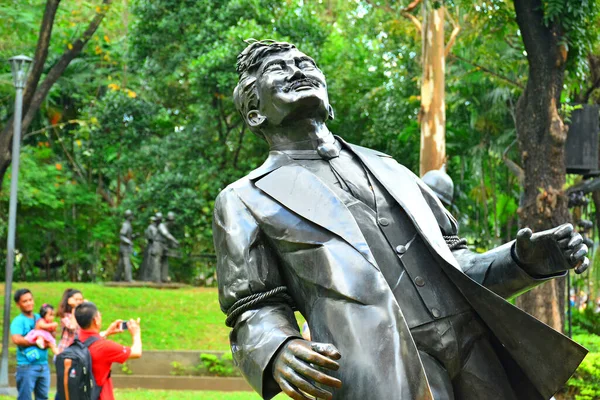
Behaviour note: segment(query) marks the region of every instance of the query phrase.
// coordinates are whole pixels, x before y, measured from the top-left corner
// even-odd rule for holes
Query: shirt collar
[[[323,158],[318,154],[317,150],[277,150],[280,152],[285,154],[291,158],[295,160],[323,160]],[[334,144],[339,150],[343,149],[341,144],[337,139]]]

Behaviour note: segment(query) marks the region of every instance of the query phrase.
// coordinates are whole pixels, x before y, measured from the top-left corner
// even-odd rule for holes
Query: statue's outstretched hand
[[[277,355],[273,365],[273,375],[283,392],[293,399],[298,400],[305,400],[310,399],[303,392],[316,398],[329,400],[333,398],[331,393],[315,385],[315,382],[329,387],[340,388],[343,383],[338,379],[330,376],[314,367],[318,367],[335,371],[339,369],[339,364],[334,360],[339,360],[341,356],[337,349],[331,344],[311,342],[301,339],[293,339],[285,344]]]
[[[516,245],[516,256],[520,264],[531,268],[527,268],[539,276],[552,275],[570,269],[574,269],[576,273],[580,274],[586,270],[589,266],[589,259],[587,258],[588,248],[583,242],[582,236],[576,232],[571,224],[567,223],[552,229],[535,233],[528,228],[521,229],[517,234]]]

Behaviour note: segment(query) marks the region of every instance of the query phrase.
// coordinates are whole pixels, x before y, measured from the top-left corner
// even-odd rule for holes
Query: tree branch
[[[453,27],[453,31],[452,31],[449,39],[445,49],[445,57],[448,57],[452,48],[454,45],[457,37],[461,29],[461,28],[452,17],[448,11],[446,7],[444,10],[447,18],[448,18],[451,23]]]
[[[114,200],[112,198],[109,193],[108,194],[104,188],[103,179],[101,173],[98,178],[98,180],[97,193],[100,194],[103,199],[108,203],[111,208],[114,208],[115,206]]]
[[[417,29],[420,34],[422,33],[422,25],[418,18],[411,14],[407,12],[402,11],[401,14],[402,15],[413,22]]]
[[[520,29],[522,38],[529,62],[530,68],[534,69],[542,66],[546,64],[546,60],[555,57],[556,51],[555,47],[558,39],[554,37],[551,29],[544,25],[544,14],[542,0],[513,0],[516,16],[517,23]]]
[[[110,7],[112,0],[103,0],[102,6],[98,7],[96,14],[84,32],[63,54],[57,63],[51,68],[43,82],[32,96],[29,108],[23,119],[22,126],[23,131],[26,131],[30,124],[33,120],[41,104],[44,100],[52,87],[64,72],[72,60],[80,54],[83,48],[96,31]]]
[[[505,164],[509,170],[510,171],[517,177],[520,183],[523,182],[524,176],[524,172],[523,170],[517,163],[513,161],[508,158],[508,151],[515,145],[517,141],[515,139],[503,152],[502,157]]]
[[[462,57],[455,54],[450,54],[449,56],[472,66],[489,74],[507,82],[521,89],[524,89],[524,86],[517,82],[505,76],[499,74],[487,68],[465,59]]]
[[[420,4],[422,0],[415,0],[408,5],[408,6],[403,9],[403,11],[411,13],[409,12],[411,12]]]
[[[23,111],[27,112],[30,103],[39,83],[49,51],[50,42],[55,18],[60,2],[60,0],[47,0],[42,22],[40,28],[38,40],[32,66],[28,78],[23,97]]]
[[[55,128],[54,133],[64,153],[75,171],[80,178],[82,182],[86,182],[84,174],[85,170],[84,172],[82,169],[76,162],[69,152],[64,144],[64,143],[57,130]]]
[[[422,0],[415,0],[409,4],[406,8],[400,10],[400,14],[411,21],[416,27],[420,34],[422,31],[422,25],[418,18],[410,13],[420,4]],[[367,3],[374,7],[378,7],[383,9],[391,15],[395,15],[398,11],[395,10],[387,4],[383,5],[374,4],[372,0],[366,0]]]
[[[65,126],[73,124],[84,124],[88,121],[73,119],[75,120],[69,120],[65,122],[53,125],[49,125],[42,128],[38,130],[29,132],[23,136],[22,140],[26,140],[28,138],[37,134],[42,133],[50,129],[54,128],[58,128],[63,129]]]

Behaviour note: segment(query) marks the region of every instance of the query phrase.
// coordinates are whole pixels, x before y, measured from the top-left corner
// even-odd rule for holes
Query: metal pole
[[[6,275],[3,324],[2,349],[2,353],[0,365],[0,394],[15,394],[14,389],[9,388],[8,375],[8,355],[10,316],[13,271],[13,267],[15,255],[15,242],[17,199],[18,178],[20,157],[21,127],[22,113],[23,88],[20,84],[16,89],[13,138],[11,173],[11,183],[9,209],[9,218],[7,248]]]

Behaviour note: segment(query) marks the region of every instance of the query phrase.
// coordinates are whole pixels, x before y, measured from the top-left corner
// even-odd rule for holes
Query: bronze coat
[[[286,285],[298,309],[306,318],[311,328],[312,340],[334,344],[342,355],[339,371],[331,373],[343,382],[343,388],[334,391],[334,399],[347,400],[382,399],[423,400],[432,398],[419,356],[401,310],[351,213],[334,193],[314,175],[281,152],[271,152],[266,162],[252,173],[224,189],[216,200],[213,225],[221,308],[225,313],[238,299]],[[442,235],[457,234],[457,224],[427,187],[410,171],[385,154],[350,144],[351,149],[404,209],[443,269],[494,334],[495,347],[520,400],[548,400],[567,380],[587,353],[585,349],[504,300],[545,281],[533,279],[512,260],[510,243],[481,255],[464,250],[450,252]],[[288,339],[301,337],[292,310],[288,305],[275,303],[246,312],[239,317],[230,335],[231,348],[235,361],[252,387],[267,400],[280,392],[270,372],[273,358]]]

